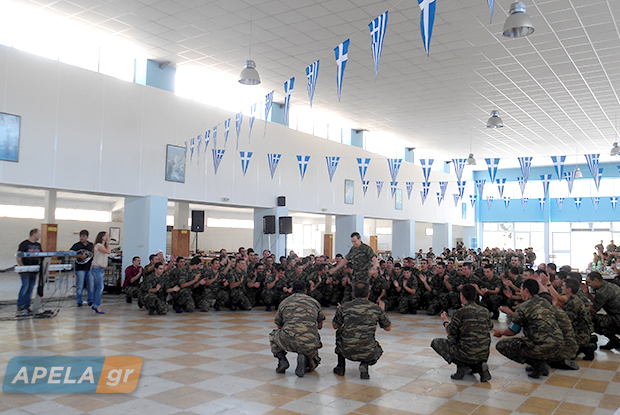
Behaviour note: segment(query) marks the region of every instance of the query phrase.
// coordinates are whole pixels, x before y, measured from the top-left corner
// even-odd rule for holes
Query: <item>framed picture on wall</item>
[[[19,152],[20,128],[21,120],[20,116],[4,113],[0,113],[0,160],[18,162]]]
[[[173,182],[184,183],[185,181],[186,153],[185,147],[178,146],[167,144],[166,159],[166,169],[165,180]]]
[[[354,204],[354,182],[355,181],[346,179],[345,182],[345,204]]]
[[[116,227],[110,227],[109,230],[110,245],[119,245],[120,243],[120,228]]]
[[[396,189],[395,192],[395,209],[398,210],[402,210],[402,201],[403,203],[402,189]]]

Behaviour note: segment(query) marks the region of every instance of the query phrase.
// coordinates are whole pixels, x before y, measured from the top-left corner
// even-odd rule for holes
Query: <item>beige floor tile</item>
[[[563,402],[559,405],[558,410],[586,415],[591,415],[596,408],[594,407],[573,403]]]
[[[605,394],[598,406],[599,407],[604,409],[617,410],[620,406],[620,396]]]
[[[301,413],[297,412],[286,410],[280,408],[276,408],[264,414],[265,415],[298,415]]]
[[[440,384],[432,381],[413,381],[404,386],[398,389],[399,391],[418,394],[423,394]]]
[[[294,399],[268,393],[257,390],[250,390],[238,393],[232,396],[237,398],[259,403],[272,406],[277,407],[281,406],[293,401]]]
[[[214,347],[209,345],[203,344],[196,342],[189,342],[180,345],[174,346],[174,350],[183,352],[188,353],[195,353],[216,348]]]
[[[480,406],[474,410],[471,414],[472,415],[509,415],[513,412],[512,411],[483,405],[484,406]]]
[[[357,401],[362,402],[370,402],[382,396],[390,391],[389,389],[385,389],[373,387],[365,387],[355,391],[344,396],[346,397],[344,398]]]
[[[298,399],[311,393],[310,392],[303,390],[286,387],[282,387],[277,385],[267,384],[258,387],[254,389],[273,394],[290,398],[294,399]]]
[[[580,379],[574,388],[578,389],[585,390],[594,392],[603,393],[607,390],[609,383],[608,381],[601,381],[589,379]]]
[[[192,367],[201,365],[213,362],[219,361],[219,359],[192,354],[185,354],[178,356],[165,359],[164,361],[184,366],[188,366]]]
[[[31,394],[8,394],[0,392],[0,402],[4,404],[9,405],[13,407],[19,407],[43,401],[43,399],[37,397]]]
[[[556,374],[551,375],[545,382],[545,384],[549,385],[569,388],[573,388],[577,383],[580,379],[575,377]]]
[[[264,350],[271,349],[270,348],[269,344],[262,344],[250,342],[246,343],[241,343],[228,346],[228,348],[245,351],[252,352],[256,352]]]
[[[480,388],[496,390],[501,390],[512,381],[512,379],[497,377],[492,375],[492,379],[487,382],[477,382],[471,386]]]
[[[515,393],[523,395],[530,395],[538,386],[538,384],[530,382],[518,381],[512,381],[502,389],[504,392],[508,392]]]
[[[449,384],[442,384],[426,392],[425,395],[448,399],[450,399],[455,396],[463,390],[469,387],[465,385]]]
[[[365,386],[360,384],[345,382],[343,382],[336,385],[320,391],[319,393],[332,396],[342,397],[349,394],[359,390],[365,388]]]
[[[617,371],[620,366],[620,362],[616,361],[601,361],[595,360],[591,362],[590,368],[597,369],[608,370],[613,371]],[[579,363],[580,365],[581,367],[581,363]]]
[[[79,394],[75,394],[54,399],[54,401],[71,407],[83,411],[88,412],[105,407],[110,406],[111,404],[102,400],[91,397],[93,395]]]
[[[189,385],[217,377],[222,375],[210,372],[190,367],[187,368],[181,369],[173,371],[165,372],[161,374],[157,375],[157,377],[171,381],[179,383]]]

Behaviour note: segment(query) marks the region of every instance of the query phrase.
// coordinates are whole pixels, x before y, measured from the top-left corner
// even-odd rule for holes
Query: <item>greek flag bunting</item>
[[[195,145],[195,138],[192,137],[190,140],[190,162],[193,158],[193,156]]]
[[[586,154],[585,157],[591,174],[595,183],[597,190],[599,190],[600,182],[601,177],[602,179],[602,169],[599,169],[599,164],[600,154]]]
[[[398,182],[394,181],[392,181],[390,182],[391,196],[394,197],[395,193],[395,192],[397,189]]]
[[[319,60],[318,60],[306,68],[306,73],[308,81],[308,92],[310,103],[310,107],[312,107],[313,98],[318,77],[319,71]]]
[[[224,147],[226,147],[230,129],[231,118],[228,119],[224,121],[225,133],[225,142]]]
[[[434,22],[436,5],[436,0],[418,0],[421,11],[420,25],[423,43],[428,57],[429,56],[430,48],[430,44]]]
[[[494,196],[487,196],[487,204],[489,211],[491,208],[491,206],[494,198],[492,197]]]
[[[559,212],[560,211],[561,211],[563,206],[564,198],[557,198],[556,200]]]
[[[531,170],[532,158],[533,157],[519,157],[518,160],[521,167],[521,169],[525,183],[529,180],[529,175]]]
[[[378,198],[380,197],[384,182],[385,181],[376,181],[377,192],[377,196]]]
[[[369,158],[357,158],[358,166],[362,182],[363,181],[365,180],[365,175],[366,173],[371,159]]]
[[[202,135],[198,135],[197,140],[197,144],[196,148],[197,152],[197,162],[199,165],[200,155],[200,149],[202,142]]]
[[[218,125],[214,126],[212,130],[213,132],[213,148],[216,149],[217,149],[217,139]]]
[[[560,181],[564,178],[564,166],[566,158],[566,156],[551,156],[552,161],[554,165],[555,171]]]
[[[444,198],[443,197],[441,194],[442,193],[436,192],[437,196],[438,206],[441,206],[441,204]]]
[[[484,179],[478,179],[480,180],[476,180],[476,185],[481,199],[482,197],[483,199],[483,192],[486,180]]]
[[[371,46],[372,54],[374,62],[375,74],[375,80],[378,75],[378,71],[379,63],[382,51],[384,38],[386,30],[388,18],[388,10],[384,13],[376,18],[369,24],[371,39]]]
[[[330,180],[331,183],[337,167],[340,159],[340,157],[331,156],[327,156],[326,159],[328,172]]]
[[[574,198],[574,202],[577,210],[579,210],[580,206],[581,206],[582,198],[578,197],[576,198]]]
[[[204,136],[205,148],[205,157],[206,157],[208,146],[208,145],[210,142],[210,140],[211,130],[207,130],[209,131],[206,131]]]
[[[592,197],[592,201],[594,206],[595,211],[599,210],[598,209],[599,204],[600,200],[600,197]]]
[[[273,178],[276,170],[281,157],[281,154],[269,153],[266,155],[268,156],[268,160],[271,177],[272,180]]]
[[[507,209],[508,209],[510,201],[510,197],[508,196],[507,196],[503,198],[504,200],[506,210]]]
[[[568,183],[568,187],[569,193],[570,195],[572,192],[573,186],[575,178],[575,172],[573,171],[569,172],[565,172],[564,174],[566,179]]]
[[[366,196],[367,191],[369,186],[369,181],[364,181],[363,179],[362,183],[363,191],[364,196]]]
[[[545,198],[543,197],[538,199],[540,208],[541,212],[542,211],[544,210],[545,202]]]
[[[524,177],[517,177],[517,180],[519,184],[522,196],[524,195],[524,193],[526,186],[527,183]]]
[[[506,181],[506,178],[501,178],[503,179],[497,179],[496,181],[498,189],[499,197],[500,199],[503,198],[503,194]]]
[[[464,196],[466,185],[466,181],[457,181],[457,185],[459,193],[460,198],[462,199]]]
[[[445,197],[446,191],[447,190],[448,182],[446,181],[441,181],[443,182],[439,182],[440,189],[442,198],[442,201]]]
[[[529,198],[525,197],[521,198],[522,202],[523,209],[525,212],[527,204],[529,200]]]
[[[311,156],[305,155],[297,155],[297,158],[299,167],[300,175],[303,182],[303,178],[304,179],[309,161]]]
[[[495,176],[496,176],[500,159],[498,158],[490,159],[492,158],[486,158],[485,160],[488,166],[488,169],[490,177],[491,183],[495,182]]]
[[[599,168],[598,171],[594,177],[595,183],[598,192],[599,189],[600,183],[603,173],[603,168]]]
[[[490,10],[490,25],[492,22],[493,15],[494,9],[494,0],[486,0],[488,1],[488,5]]]
[[[239,143],[239,139],[242,125],[243,118],[243,114],[244,113],[240,112],[236,114],[236,131],[237,135],[236,146],[236,150],[238,150]]]
[[[462,179],[462,177],[466,163],[467,159],[452,159],[452,161],[457,179],[460,182]]]
[[[422,191],[420,191],[422,205],[424,205],[427,197],[427,193],[426,195],[423,189]]]
[[[422,201],[423,206],[429,194],[431,183],[429,182],[423,182],[422,184],[423,186],[423,190],[421,191]]]
[[[350,39],[348,39],[340,44],[334,49],[335,53],[335,57],[337,65],[337,88],[339,102],[341,98],[342,83],[347,62],[348,58],[348,50]]]
[[[243,175],[245,178],[250,161],[251,158],[253,154],[254,153],[250,152],[240,151],[239,153],[240,155]]]
[[[284,84],[285,97],[284,98],[284,116],[285,124],[288,120],[289,116],[290,101],[293,88],[294,90],[295,76],[288,81],[287,80]]]
[[[257,111],[258,111],[257,107],[257,103],[254,103],[250,108],[249,128],[249,133],[248,142],[251,138],[252,130],[254,122],[256,118]]]
[[[408,196],[408,200],[410,200],[410,199],[414,184],[414,182],[406,182],[406,188]]]
[[[453,194],[454,201],[455,205],[455,207],[457,207],[460,199],[460,195],[457,193],[458,194]]]
[[[548,174],[544,175],[540,175],[543,187],[543,195],[545,196],[548,194],[549,188],[550,183],[552,176],[551,174]]]
[[[390,173],[392,180],[392,181],[396,181],[398,176],[400,167],[402,163],[402,159],[394,159],[388,158],[387,160],[389,167]]]
[[[470,199],[470,203],[473,209],[475,207],[477,198],[477,195],[469,195]]]
[[[269,117],[269,115],[272,109],[273,103],[273,99],[274,91],[271,91],[270,93],[265,96],[265,115],[264,122],[265,120],[264,134],[263,138],[265,137],[266,133],[267,125]]]
[[[214,148],[212,150],[214,166],[215,174],[217,174],[221,161],[225,152],[225,150],[224,149],[220,149],[218,150]]]
[[[420,162],[422,167],[425,180],[425,182],[429,182],[431,172],[431,168],[434,161],[434,159],[420,159]]]
[[[616,207],[618,199],[619,198],[615,197],[616,196],[610,198],[610,202],[612,206],[614,212],[616,211]]]

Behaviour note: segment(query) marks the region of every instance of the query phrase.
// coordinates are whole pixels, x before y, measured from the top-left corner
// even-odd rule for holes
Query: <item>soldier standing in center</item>
[[[345,266],[348,262],[352,262],[353,272],[353,285],[358,282],[364,282],[368,284],[370,281],[369,269],[378,269],[379,265],[376,255],[370,246],[362,242],[360,234],[354,231],[351,235],[351,241],[353,245],[349,252],[343,260],[339,262],[337,266],[333,268],[329,271],[332,275],[341,268]]]

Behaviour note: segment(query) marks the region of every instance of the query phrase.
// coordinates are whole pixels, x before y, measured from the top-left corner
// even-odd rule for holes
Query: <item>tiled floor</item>
[[[275,374],[276,359],[271,356],[267,335],[273,327],[274,313],[266,313],[262,307],[249,312],[218,312],[148,316],[146,312],[115,298],[104,297],[105,315],[95,315],[87,308],[78,309],[68,300],[57,317],[49,320],[0,321],[0,374],[4,375],[8,361],[12,356],[29,355],[81,355],[88,356],[133,355],[142,357],[144,364],[137,389],[131,394],[46,395],[0,394],[0,411],[4,414],[59,414],[68,415],[90,413],[94,415],[145,414],[339,414],[483,414],[496,415],[524,413],[546,415],[592,414],[611,415],[620,407],[620,354],[598,350],[596,360],[592,362],[579,361],[581,369],[577,371],[552,371],[549,377],[533,380],[528,379],[523,366],[510,362],[496,352],[494,338],[489,365],[493,378],[489,383],[479,383],[472,375],[455,382],[448,376],[455,371],[428,347],[432,338],[444,335],[440,319],[436,317],[390,314],[393,328],[390,332],[378,331],[378,338],[385,352],[378,364],[371,368],[371,380],[361,380],[356,364],[349,362],[346,377],[338,377],[331,372],[336,360],[334,353],[334,330],[330,327],[334,309],[325,309],[327,321],[321,333],[324,346],[321,351],[322,363],[316,371],[301,379],[294,375],[295,355],[289,355],[292,367],[283,375]]]

